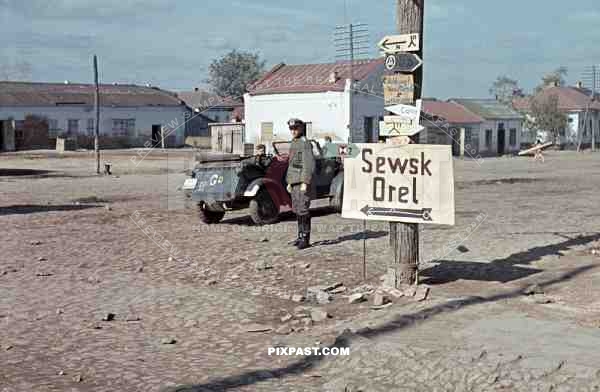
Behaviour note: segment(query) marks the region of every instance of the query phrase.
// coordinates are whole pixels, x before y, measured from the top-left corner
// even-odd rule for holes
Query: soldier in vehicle
[[[287,182],[287,191],[291,194],[293,212],[297,215],[298,229],[298,236],[294,244],[299,249],[304,249],[310,246],[311,219],[309,210],[311,198],[311,185],[312,177],[315,165],[315,159],[313,155],[311,142],[305,138],[306,126],[304,122],[298,119],[293,118],[288,121],[288,125],[293,137],[290,148],[289,155],[289,164],[286,178]]]
[[[271,156],[266,154],[266,148],[264,144],[258,144],[255,148],[255,155],[251,157],[246,159],[243,161],[244,165],[255,165],[260,167],[265,170],[267,169],[270,164],[272,160]]]

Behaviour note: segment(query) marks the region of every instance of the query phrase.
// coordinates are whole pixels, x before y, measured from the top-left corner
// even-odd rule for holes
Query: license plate
[[[192,190],[196,187],[197,181],[197,179],[193,178],[189,179],[186,179],[184,182],[183,186],[183,190]]]

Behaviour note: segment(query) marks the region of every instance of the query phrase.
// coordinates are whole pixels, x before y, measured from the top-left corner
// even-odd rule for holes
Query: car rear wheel
[[[343,183],[335,195],[331,197],[330,201],[330,205],[336,212],[341,213],[342,209],[343,201]]]
[[[249,206],[250,216],[253,222],[257,225],[262,225],[275,223],[278,218],[278,211],[276,206],[266,189],[262,188],[250,202]]]
[[[202,206],[200,208],[200,218],[203,223],[208,224],[215,224],[220,222],[223,218],[226,212],[222,211],[213,211],[209,210]]]

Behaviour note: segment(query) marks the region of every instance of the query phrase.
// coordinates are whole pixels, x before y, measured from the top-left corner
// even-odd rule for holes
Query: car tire
[[[222,211],[212,211],[202,207],[200,209],[200,218],[203,223],[208,224],[216,224],[220,222],[223,218],[226,212]]]
[[[275,223],[278,219],[278,211],[274,202],[265,188],[261,188],[255,197],[249,202],[249,210],[252,221],[257,225],[263,225]]]

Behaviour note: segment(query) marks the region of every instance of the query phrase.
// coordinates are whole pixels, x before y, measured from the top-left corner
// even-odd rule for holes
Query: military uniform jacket
[[[293,185],[301,183],[310,184],[311,182],[315,164],[315,159],[313,155],[311,143],[304,137],[292,140],[289,153],[290,158],[286,177],[287,183]]]

